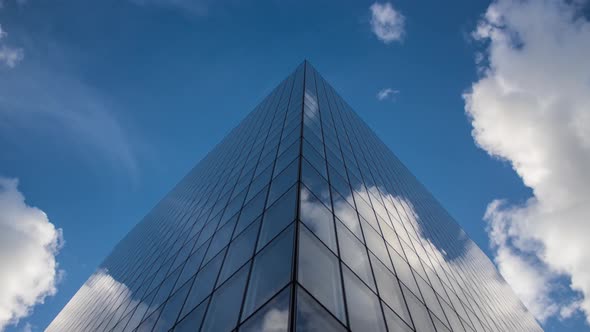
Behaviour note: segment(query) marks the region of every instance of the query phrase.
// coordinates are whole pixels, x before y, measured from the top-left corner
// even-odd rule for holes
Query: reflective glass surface
[[[541,331],[540,327],[500,276],[493,264],[435,199],[309,63],[305,62],[284,80],[235,128],[180,181],[121,241],[48,327],[47,331],[412,331],[462,332]]]

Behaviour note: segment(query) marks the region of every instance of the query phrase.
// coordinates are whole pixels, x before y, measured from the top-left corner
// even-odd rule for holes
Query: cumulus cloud
[[[372,31],[376,35],[378,39],[382,41],[386,44],[396,41],[401,41],[405,35],[405,17],[388,2],[382,4],[375,1],[370,7],[371,15],[370,23]]]
[[[56,284],[59,280],[60,271],[56,261],[56,257],[63,242],[61,229],[56,229],[42,210],[27,205],[24,196],[17,188],[18,180],[0,177],[0,295],[0,332],[8,325],[17,324],[20,319],[29,315],[36,304],[43,303],[45,298],[56,294]]]
[[[380,90],[379,90],[376,96],[379,101],[383,101],[384,100],[389,99],[393,100],[395,97],[399,92],[399,90],[397,90],[390,88],[384,88]]]
[[[472,134],[477,144],[492,156],[508,161],[526,185],[532,189],[534,195],[522,204],[497,201],[491,202],[484,217],[489,224],[489,233],[492,246],[496,251],[496,262],[504,277],[530,310],[542,321],[550,317],[567,318],[582,310],[590,324],[590,259],[587,235],[590,231],[590,104],[590,23],[582,11],[589,4],[585,1],[565,1],[561,0],[527,1],[497,0],[490,5],[472,36],[486,45],[478,66],[481,76],[464,95],[466,112],[473,126]]]

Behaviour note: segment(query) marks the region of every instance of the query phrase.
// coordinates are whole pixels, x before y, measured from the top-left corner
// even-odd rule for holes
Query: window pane
[[[255,218],[261,215],[263,211],[264,205],[266,198],[266,190],[263,190],[250,201],[246,204],[241,212],[237,227],[236,228],[236,234],[243,230],[255,220]]]
[[[338,322],[338,320],[331,315],[317,302],[306,292],[302,288],[298,287],[297,292],[297,313],[296,330],[302,332],[342,332],[346,331],[345,327]]]
[[[428,312],[426,308],[423,303],[418,300],[408,289],[409,288],[404,287],[403,290],[410,311],[415,325],[418,332],[434,332],[435,330],[432,322]]]
[[[300,218],[303,223],[330,248],[333,252],[337,252],[333,217],[331,212],[304,186],[302,186],[301,191]]]
[[[183,309],[183,315],[197,305],[210,294],[213,289],[222,261],[224,252],[222,252],[206,265],[202,269],[195,278],[190,292]]]
[[[169,330],[175,322],[180,312],[180,310],[184,302],[191,285],[187,284],[178,291],[170,297],[161,313],[159,318],[152,332],[160,331],[164,332]]]
[[[396,273],[399,279],[414,292],[417,294],[419,293],[414,277],[408,264],[401,256],[394,251],[390,251],[390,256],[392,260],[394,267]]]
[[[291,274],[293,243],[293,226],[291,226],[255,257],[248,288],[248,294],[246,300],[242,319],[246,318],[263,303],[269,299],[285,285],[291,280]]]
[[[304,227],[300,227],[299,247],[298,280],[305,288],[337,317],[343,322],[346,320],[344,310],[340,274],[338,258],[333,254],[323,245]]]
[[[362,224],[367,246],[379,259],[388,269],[393,270],[385,244],[384,239],[380,236],[378,232],[366,222],[362,221],[361,224]]]
[[[411,322],[398,280],[394,275],[389,272],[386,268],[375,256],[371,255],[372,262],[378,289],[381,297],[391,308],[409,324],[411,324]]]
[[[231,243],[227,256],[225,260],[219,280],[218,285],[222,283],[252,257],[259,228],[259,222],[255,222]]]
[[[378,298],[370,289],[366,286],[347,268],[343,266],[343,272],[346,297],[348,306],[348,312],[352,331],[385,331],[385,325]]]
[[[174,329],[175,332],[192,332],[197,331],[202,321],[203,315],[209,301],[205,301],[187,315],[179,323]]]
[[[237,323],[240,308],[242,301],[249,266],[245,266],[235,275],[224,284],[213,294],[210,305],[203,323],[202,332],[209,331],[222,332],[229,331],[235,327]]]
[[[298,160],[295,160],[283,171],[275,178],[272,181],[268,201],[268,205],[272,204],[278,198],[286,191],[297,181],[298,171]]]
[[[329,187],[327,182],[304,158],[302,161],[302,181],[309,189],[311,191],[328,207],[331,207],[330,202],[330,196]]]
[[[386,321],[389,331],[398,332],[412,332],[412,330],[409,326],[405,324],[403,320],[390,309],[387,305],[383,305],[385,316]]]
[[[296,192],[297,186],[294,186],[267,210],[263,218],[263,223],[257,250],[259,250],[275,236],[294,220],[296,208]]]
[[[371,288],[375,288],[367,254],[366,247],[345,227],[340,223],[338,223],[338,238],[341,257],[344,262],[359,276],[362,278],[364,282],[371,286]]]
[[[243,324],[239,332],[287,332],[289,324],[289,311],[291,287],[285,289],[258,311]]]
[[[229,222],[224,226],[216,232],[212,239],[210,246],[204,260],[203,264],[205,264],[216,254],[229,243],[235,224],[234,222]]]
[[[362,240],[362,236],[359,222],[357,214],[353,207],[344,200],[338,195],[334,195],[334,213],[338,218],[349,230],[353,232],[356,237]]]

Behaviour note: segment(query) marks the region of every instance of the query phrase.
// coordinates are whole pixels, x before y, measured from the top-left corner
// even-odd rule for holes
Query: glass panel
[[[393,271],[392,265],[386,248],[384,240],[378,233],[375,229],[363,221],[362,224],[367,246],[379,259],[387,268]]]
[[[321,199],[322,203],[326,205],[326,206],[331,208],[329,187],[327,182],[304,158],[302,161],[302,181],[317,197]]]
[[[248,292],[242,317],[242,320],[247,317],[262,304],[269,299],[285,285],[290,281],[291,277],[293,242],[293,225],[286,230],[255,257],[248,288]]]
[[[362,241],[362,235],[358,218],[356,210],[338,195],[334,195],[334,213],[338,218],[349,230],[353,232],[356,237]]]
[[[239,332],[287,332],[289,325],[289,311],[291,287],[285,289],[247,320],[240,328]]]
[[[342,294],[340,272],[338,259],[323,245],[304,227],[300,227],[299,247],[298,280],[305,288],[337,317],[343,322],[346,320],[345,315]]]
[[[335,253],[337,252],[337,248],[334,227],[333,214],[304,186],[301,186],[300,220]]]
[[[387,325],[390,332],[412,332],[413,330],[397,315],[386,305],[383,305],[384,312]]]
[[[433,290],[421,277],[417,276],[416,279],[418,282],[421,293],[423,297],[428,308],[438,316],[438,318],[443,319],[445,318],[443,311]]]
[[[337,223],[339,247],[340,249],[341,258],[355,273],[361,277],[364,282],[374,289],[375,287],[368,258],[366,248],[350,231],[340,223]]]
[[[193,282],[192,288],[183,308],[183,315],[197,305],[210,294],[213,289],[221,264],[223,257],[223,252],[217,256],[199,272]]]
[[[372,264],[380,296],[391,308],[409,324],[411,324],[410,318],[399,284],[398,279],[392,274],[386,268],[374,255],[371,255]]]
[[[348,312],[352,331],[386,331],[385,325],[378,298],[370,289],[366,286],[347,268],[343,266],[343,273],[346,297],[348,306]]]
[[[229,243],[235,224],[234,222],[229,222],[224,226],[216,232],[212,239],[210,246],[204,260],[204,265],[216,254]]]
[[[222,283],[251,258],[254,252],[254,249],[259,228],[259,222],[255,222],[231,243],[218,281],[218,285]]]
[[[403,288],[405,297],[407,301],[409,309],[411,313],[417,332],[434,332],[435,330],[432,321],[426,308],[423,303],[418,300],[411,292],[407,291],[407,288]]]
[[[266,197],[266,190],[264,190],[257,195],[249,202],[245,205],[241,212],[237,227],[236,228],[236,233],[240,232],[244,229],[259,216],[262,214]]]
[[[343,332],[347,329],[342,325],[327,311],[306,292],[302,288],[298,287],[297,292],[297,313],[296,330],[302,332]]]
[[[270,205],[278,198],[287,190],[297,181],[298,171],[298,160],[295,160],[283,171],[275,178],[272,181],[267,205]]]
[[[188,292],[190,288],[190,284],[187,284],[178,291],[173,295],[170,298],[167,302],[152,332],[160,331],[164,332],[169,330],[175,322],[179,314]]]
[[[188,261],[185,264],[182,272],[179,278],[175,287],[177,290],[181,286],[188,280],[195,275],[199,268],[201,264],[206,248],[207,250],[208,243],[206,243],[189,257]]]
[[[275,236],[294,220],[296,209],[296,192],[297,186],[294,186],[267,210],[263,218],[263,223],[257,249],[258,251]]]
[[[203,321],[203,315],[209,301],[205,301],[202,303],[187,315],[183,320],[178,323],[174,329],[175,332],[191,332],[198,331],[202,321]]]
[[[211,331],[220,332],[229,331],[236,326],[238,320],[239,312],[242,301],[249,266],[245,266],[217,290],[213,295],[211,301],[201,332]]]
[[[419,293],[414,277],[409,266],[406,261],[402,259],[402,257],[395,252],[390,250],[390,256],[392,260],[396,273],[400,280],[414,292],[419,295]]]

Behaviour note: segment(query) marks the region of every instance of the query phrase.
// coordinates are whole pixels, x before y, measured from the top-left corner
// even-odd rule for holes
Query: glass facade
[[[492,263],[439,204],[308,62],[304,62],[267,97],[170,192],[118,245],[48,327],[47,331],[423,331],[543,331],[502,279]]]

